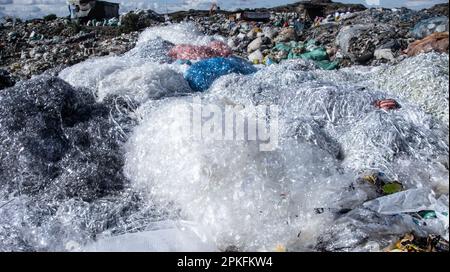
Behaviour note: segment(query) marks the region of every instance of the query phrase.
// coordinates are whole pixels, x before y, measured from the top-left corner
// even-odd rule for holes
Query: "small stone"
[[[237,38],[240,40],[244,40],[246,36],[245,34],[241,33],[237,35]]]
[[[293,41],[297,39],[297,34],[296,34],[294,29],[290,28],[284,28],[280,33],[275,39],[275,41],[276,43]]]
[[[264,57],[263,56],[260,50],[256,50],[256,51],[249,55],[248,58],[252,63],[257,64],[262,63]]]
[[[258,38],[257,38],[250,43],[247,48],[247,52],[250,53],[251,53],[259,49],[260,49],[261,45],[262,45],[263,41],[261,37],[260,37]]]
[[[384,59],[388,60],[392,62],[395,60],[395,57],[391,49],[377,49],[376,51],[375,49],[374,55],[376,59]]]
[[[446,30],[446,26],[444,25],[440,25],[438,26],[437,26],[435,30],[437,31],[435,32],[445,32]]]

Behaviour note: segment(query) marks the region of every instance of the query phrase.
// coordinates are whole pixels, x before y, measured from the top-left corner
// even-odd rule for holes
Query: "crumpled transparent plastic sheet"
[[[326,251],[380,251],[388,246],[405,233],[413,232],[424,237],[431,233],[440,235],[447,240],[449,239],[448,196],[443,195],[436,200],[434,193],[428,189],[412,189],[406,191],[400,192],[393,195],[386,196],[364,203],[364,208],[360,208],[353,210],[337,219],[332,226],[319,237],[316,249]],[[431,211],[436,214],[436,218],[419,219],[413,216],[415,212]]]
[[[424,235],[420,227],[413,222],[411,217],[407,216],[406,218],[400,215],[383,215],[363,208],[359,208],[353,210],[346,214],[336,219],[318,238],[314,250],[323,251],[342,252],[356,252],[381,251],[392,243],[405,233],[413,231]]]
[[[448,199],[444,196],[438,200],[434,196],[433,192],[427,189],[411,189],[409,190],[386,196],[364,203],[364,207],[368,208],[381,214],[386,214],[391,215],[395,214],[417,212],[427,210],[431,210],[441,212],[448,212]]]
[[[206,231],[189,222],[181,222],[161,221],[151,228],[154,230],[135,233],[131,233],[100,239],[98,242],[87,245],[83,250],[89,252],[212,252],[217,251],[214,244],[208,236]]]
[[[417,213],[423,211],[432,211],[435,215],[435,217],[421,219],[419,222],[416,218],[415,224],[421,226],[418,232],[440,233],[447,241],[449,238],[449,201],[448,196],[442,195],[437,199],[435,193],[428,189],[424,189],[412,189],[386,196],[364,203],[363,207],[384,215],[401,215],[405,217],[412,213]]]

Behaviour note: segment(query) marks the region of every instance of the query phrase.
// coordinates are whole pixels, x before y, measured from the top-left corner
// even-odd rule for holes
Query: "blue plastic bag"
[[[208,89],[216,79],[227,74],[236,73],[245,75],[253,73],[258,70],[250,63],[245,60],[237,58],[231,57],[233,58],[213,58],[200,61],[194,64],[190,67],[186,73],[185,78],[188,82],[190,86],[193,90],[198,92],[202,92]]]

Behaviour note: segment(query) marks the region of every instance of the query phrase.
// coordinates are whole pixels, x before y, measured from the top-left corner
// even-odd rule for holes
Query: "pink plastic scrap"
[[[214,41],[205,46],[198,46],[186,44],[177,45],[169,51],[169,56],[174,59],[183,60],[198,60],[216,57],[227,57],[231,55],[232,51],[227,45],[222,42],[218,41]]]

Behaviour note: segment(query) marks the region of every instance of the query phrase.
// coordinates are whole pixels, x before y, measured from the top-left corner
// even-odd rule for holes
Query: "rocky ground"
[[[49,69],[63,65],[71,65],[82,61],[93,56],[102,56],[110,54],[120,54],[125,52],[132,48],[137,37],[137,33],[133,32],[129,33],[124,33],[115,27],[90,27],[74,24],[63,18],[59,18],[50,21],[40,20],[42,19],[15,24],[8,22],[2,26],[0,34],[1,66],[16,80],[30,78],[32,75],[39,74]]]
[[[300,19],[298,14],[291,11],[299,11],[299,3],[258,11],[270,11],[272,15],[269,22],[254,22],[238,21],[232,18],[235,13],[223,11],[211,17],[207,11],[197,11],[193,10],[173,13],[165,17],[150,10],[132,12],[121,16],[120,21],[88,22],[87,26],[70,22],[67,18],[57,18],[53,16],[23,22],[19,20],[7,19],[0,25],[0,89],[11,86],[16,82],[44,72],[53,68],[57,69],[80,62],[90,57],[124,53],[134,47],[140,31],[150,26],[186,21],[194,21],[202,31],[209,35],[219,34],[228,39],[228,44],[235,54],[259,63],[265,63],[268,58],[277,62],[286,57],[282,51],[273,48],[281,42],[307,42],[312,40],[316,45],[325,47],[330,60],[339,59],[341,68],[355,63],[373,65],[386,62],[396,62],[404,57],[403,51],[418,37],[412,37],[411,30],[420,20],[438,16],[448,16],[448,4],[438,5],[428,10],[416,11],[405,9],[398,10],[384,9],[366,9],[360,5],[349,5],[319,1],[323,3],[325,14],[341,13],[338,20],[331,17],[314,26],[312,21],[301,19],[302,26],[296,25],[296,20]],[[346,29],[355,35],[342,39],[337,35]]]

